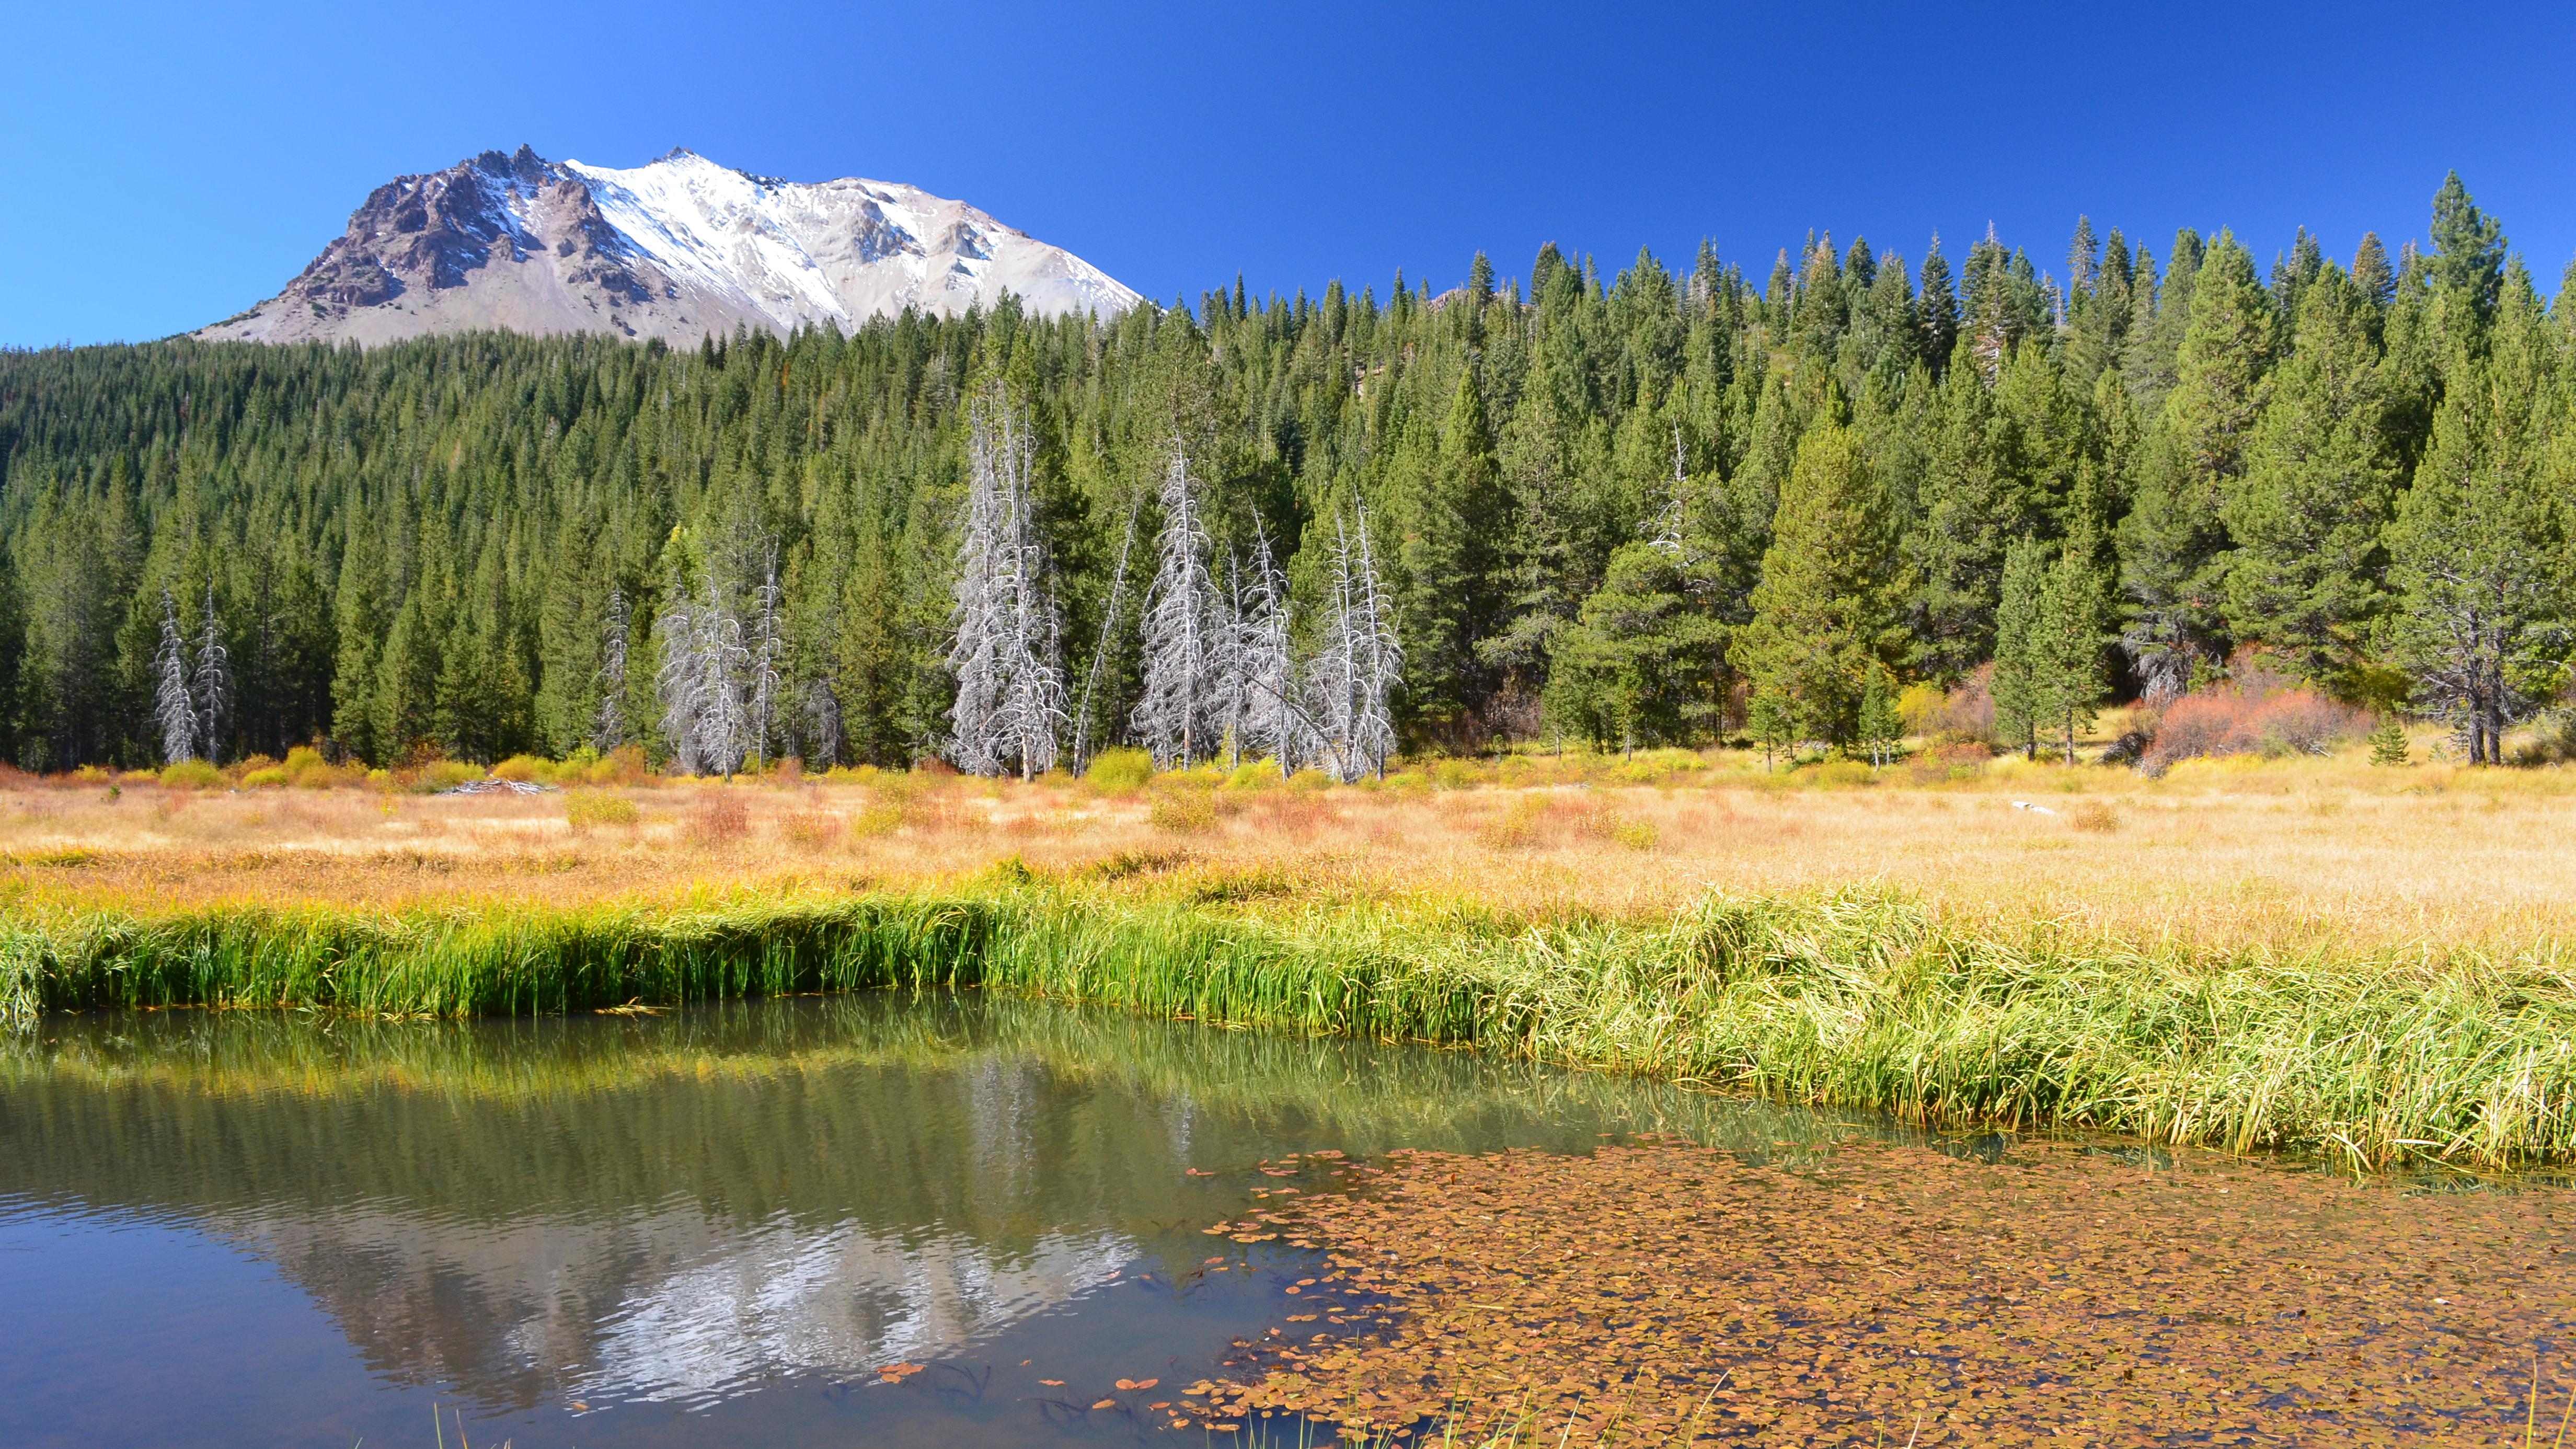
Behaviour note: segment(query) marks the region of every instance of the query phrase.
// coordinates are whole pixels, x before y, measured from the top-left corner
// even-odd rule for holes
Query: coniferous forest
[[[1543,249],[1518,283],[1478,257],[1466,286],[1255,298],[1234,288],[1110,319],[904,315],[841,334],[736,335],[695,348],[483,333],[374,348],[156,343],[0,354],[0,755],[30,769],[271,753],[318,740],[373,763],[640,746],[656,761],[701,770],[781,757],[895,765],[938,754],[980,771],[1039,770],[1132,739],[1173,763],[1245,751],[1357,773],[1394,748],[1473,751],[1511,739],[1883,749],[1898,688],[1983,678],[2006,736],[2044,746],[2114,698],[2181,695],[2256,657],[2354,702],[2447,720],[2470,760],[2495,761],[2503,731],[2558,702],[2576,605],[2576,300],[2551,305],[2455,176],[2436,195],[2425,246],[2365,238],[2342,260],[2303,230],[2266,260],[2229,231],[2151,242],[2080,221],[2062,254],[1984,240],[1915,258],[1818,235],[1752,274],[1705,249],[1679,273],[1643,252],[1624,271]]]

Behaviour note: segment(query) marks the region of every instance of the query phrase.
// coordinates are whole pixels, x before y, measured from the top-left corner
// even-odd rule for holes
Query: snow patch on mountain
[[[906,185],[858,178],[799,184],[725,167],[683,149],[635,169],[548,161],[523,146],[514,156],[491,151],[441,172],[401,178],[379,189],[352,215],[349,229],[277,297],[195,334],[206,339],[378,341],[489,326],[530,332],[607,331],[687,342],[743,324],[777,332],[818,325],[849,331],[872,317],[914,309],[944,315],[997,304],[1006,292],[1038,315],[1123,312],[1141,297],[1080,258],[1001,223],[978,208]]]

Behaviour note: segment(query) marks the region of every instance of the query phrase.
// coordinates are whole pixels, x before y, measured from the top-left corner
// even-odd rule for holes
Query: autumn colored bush
[[[2366,713],[2303,688],[2279,686],[2260,677],[2251,683],[2235,683],[2189,694],[2167,706],[2153,723],[2152,738],[2140,761],[2140,769],[2155,776],[2183,759],[2243,755],[2272,757],[2327,754],[2338,743],[2365,734],[2370,722]]]
[[[749,813],[746,803],[738,796],[720,790],[708,792],[702,796],[688,824],[687,834],[694,842],[705,845],[726,845],[742,840],[749,833]]]

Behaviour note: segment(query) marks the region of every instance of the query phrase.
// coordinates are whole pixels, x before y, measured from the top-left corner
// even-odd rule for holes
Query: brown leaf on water
[[[1859,1444],[2271,1442],[2520,1442],[2535,1346],[2576,1335],[2576,1204],[2556,1190],[2425,1195],[2206,1154],[2151,1159],[2064,1142],[2018,1143],[2000,1165],[1855,1140],[1773,1167],[1674,1142],[1646,1140],[1584,1156],[1403,1154],[1350,1172],[1346,1189],[1275,1204],[1254,1219],[1323,1248],[1342,1337],[1300,1346],[1268,1337],[1237,1343],[1234,1385],[1203,1383],[1180,1412],[1206,1425],[1264,1408],[1383,1428],[1446,1415],[1463,1437],[1491,1432],[1535,1411],[1557,1429],[1657,1443],[1698,1440]],[[2564,1406],[2575,1383],[2544,1361],[2542,1402]]]

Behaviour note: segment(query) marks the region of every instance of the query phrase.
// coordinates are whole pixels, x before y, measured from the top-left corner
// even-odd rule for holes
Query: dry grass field
[[[230,902],[390,907],[503,900],[559,905],[715,891],[942,885],[1014,860],[1038,873],[1255,895],[1468,900],[1513,911],[1653,915],[1711,893],[1768,895],[1855,884],[1894,888],[1956,915],[2001,922],[2040,916],[2098,926],[2133,941],[2229,947],[2488,945],[2518,952],[2576,932],[2576,769],[2469,770],[2437,764],[2374,768],[2357,747],[2332,758],[2187,761],[2159,780],[2103,766],[1925,758],[1876,772],[1850,762],[1766,772],[1760,757],[1724,752],[1437,763],[1354,788],[1206,770],[1114,790],[1060,778],[1027,784],[865,771],[718,781],[662,780],[534,795],[431,795],[343,778],[335,789],[19,780],[0,790],[0,903],[94,903],[134,910]]]

